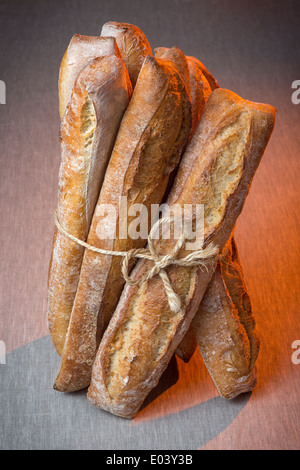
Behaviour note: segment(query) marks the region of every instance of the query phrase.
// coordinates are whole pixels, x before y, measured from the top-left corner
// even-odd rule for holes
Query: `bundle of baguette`
[[[269,105],[250,102],[219,86],[216,80],[197,58],[187,56],[177,47],[156,49],[154,56],[144,33],[136,26],[124,23],[110,22],[103,26],[100,36],[93,37],[77,35],[73,37],[62,60],[59,79],[59,94],[61,159],[58,194],[57,219],[65,231],[88,245],[82,246],[55,227],[48,285],[48,326],[53,343],[62,360],[54,385],[57,391],[70,392],[87,388],[87,399],[98,407],[125,418],[134,418],[150,391],[155,387],[174,353],[187,363],[197,347],[220,395],[228,399],[253,389],[256,384],[256,361],[259,350],[259,340],[255,332],[255,324],[234,237],[235,224],[242,209],[254,175],[271,135],[275,122],[275,109]],[[129,208],[136,204],[143,204],[150,211],[151,205],[163,203],[171,205],[204,204],[204,247],[213,242],[218,252],[206,262],[205,267],[172,265],[165,268],[172,287],[181,300],[181,308],[175,313],[170,307],[164,284],[159,274],[136,283],[151,267],[152,260],[141,259],[130,265],[132,283],[126,283],[121,269],[123,259],[119,256],[95,253],[90,247],[125,252],[147,246],[147,238],[121,237],[115,226],[115,236],[110,238],[98,237],[98,229],[106,222],[101,207],[108,203],[115,208],[118,222],[125,217],[126,227],[133,219]],[[154,240],[155,252],[166,256],[174,247],[176,240],[172,238]],[[121,197],[127,197],[127,211],[121,213],[119,203]],[[189,253],[183,244],[177,256],[181,259]]]

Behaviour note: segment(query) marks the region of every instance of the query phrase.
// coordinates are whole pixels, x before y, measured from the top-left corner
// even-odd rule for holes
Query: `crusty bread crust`
[[[152,55],[152,51],[149,43],[145,35],[137,26],[126,23],[115,22],[111,21],[103,25],[101,32],[101,36],[110,36],[115,38],[122,56],[125,62],[133,87],[135,87],[139,73],[145,58]]]
[[[192,324],[191,324],[185,335],[180,343],[177,347],[175,352],[178,357],[185,362],[188,363],[192,357],[198,345],[196,337],[193,328]]]
[[[194,57],[185,56],[188,69],[191,101],[192,125],[189,140],[192,138],[206,103],[212,91],[210,86],[202,71],[203,64]],[[176,349],[176,355],[181,358],[185,362],[189,362],[197,347],[197,341],[191,325],[188,331]],[[172,187],[170,183],[170,191]]]
[[[163,62],[168,64],[172,67],[174,67],[185,89],[190,104],[191,122],[190,134],[188,140],[189,142],[193,129],[194,123],[194,119],[195,107],[199,104],[192,101],[191,90],[191,85],[189,69],[188,65],[187,60],[184,54],[177,46],[171,48],[161,47],[155,49],[155,57],[159,60],[163,60]],[[163,203],[165,202],[171,189],[173,185],[176,174],[178,170],[178,166],[176,166],[173,171],[170,175],[167,188],[163,199]]]
[[[219,263],[204,295],[199,308],[192,322],[193,330],[196,336],[201,354],[205,364],[221,396],[228,399],[233,398],[239,394],[245,392],[252,390],[256,384],[256,371],[250,368],[250,362],[251,358],[249,337],[239,319],[238,313],[229,295],[221,273],[221,268]]]
[[[208,82],[212,91],[220,87],[220,86],[216,79],[200,60],[192,56],[187,56],[187,59],[189,63],[192,62],[194,62],[195,66],[200,68],[204,76]]]
[[[93,60],[98,57],[113,55],[121,58],[121,54],[117,45],[115,38],[111,37],[85,36],[76,33],[72,38],[62,60],[60,68],[58,85],[59,95],[59,107],[61,120],[70,101],[74,84],[80,72]]]
[[[60,136],[62,157],[59,174],[59,184],[57,214],[60,222],[66,230],[82,240],[86,240],[91,220],[106,168],[123,114],[129,102],[132,90],[128,74],[123,60],[113,55],[95,59],[81,72],[75,83],[71,101],[62,120]],[[62,353],[70,316],[79,278],[80,269],[84,251],[82,247],[74,243],[55,229],[52,254],[49,270],[48,289],[48,303],[47,310],[49,331],[58,353]]]
[[[207,265],[207,270],[192,268],[171,266],[166,269],[174,289],[181,298],[182,308],[180,312],[175,314],[171,310],[160,277],[157,276],[136,286],[125,286],[118,305],[99,347],[93,367],[92,379],[88,392],[88,398],[91,403],[114,414],[129,418],[134,417],[151,389],[156,385],[177,347],[190,325],[216,267],[217,257]],[[237,218],[241,211],[253,177],[273,129],[275,120],[275,110],[271,106],[254,103],[244,100],[228,90],[216,89],[209,98],[194,135],[184,156],[172,191],[168,200],[168,204],[205,204],[205,246],[211,242],[221,251],[232,233]],[[131,275],[135,279],[145,272],[150,261],[140,260]],[[157,244],[160,253],[164,254],[170,251],[175,240],[160,240]],[[180,255],[184,257],[187,252],[183,248]]]
[[[186,59],[187,61],[190,80],[191,95],[192,117],[192,121],[191,138],[194,133],[197,125],[206,103],[212,91],[209,83],[202,70],[202,66],[201,62],[194,58],[187,55]]]
[[[251,304],[246,289],[241,266],[233,236],[224,248],[222,257],[204,295],[199,308],[192,322],[191,329],[198,343],[203,360],[221,396],[228,399],[233,398],[242,393],[250,391],[254,388],[257,382],[255,364],[259,350],[259,341],[254,330],[255,322],[251,312]]]
[[[176,69],[177,73],[181,77],[186,89],[189,98],[191,98],[191,91],[190,76],[188,64],[187,59],[183,52],[176,46],[171,48],[161,47],[155,48],[155,57],[159,59],[163,59],[171,62]]]
[[[214,355],[214,362],[206,360],[208,369],[213,379],[215,374],[214,370],[217,366],[217,373],[219,377],[215,378],[215,382],[219,382],[218,388],[221,395],[231,398],[243,392],[251,390],[255,385],[255,380],[250,380],[249,383],[244,383],[242,388],[235,369],[235,375],[226,382],[226,367],[226,363],[222,358],[222,349],[227,349],[227,355],[230,351],[236,362],[245,360],[248,368],[246,373],[244,367],[242,377],[254,375],[254,368],[259,352],[260,342],[255,331],[255,320],[252,313],[251,301],[246,288],[242,266],[240,261],[234,235],[230,239],[223,249],[218,271],[214,274],[192,323],[187,333],[177,348],[176,353],[185,363],[189,361],[197,347],[197,338],[199,343],[200,350],[208,357],[208,350],[211,349],[210,353]],[[227,310],[231,310],[233,319],[230,324],[231,316],[225,312],[219,311],[217,318],[216,329],[224,329],[224,340],[219,345],[221,358],[217,362],[216,355],[216,344],[210,344],[211,338],[215,339],[214,322],[209,321],[216,313],[216,306],[221,310],[222,302],[217,303],[216,298],[222,299]],[[246,349],[236,347],[229,333],[225,338],[225,332],[235,330],[237,336],[238,329],[244,330],[248,338],[250,349],[250,356],[245,358],[237,357],[243,354]],[[223,283],[218,279],[214,280],[215,276],[223,279]],[[222,380],[222,367],[224,368]],[[221,292],[216,292],[219,287]],[[198,316],[202,317],[198,321]]]
[[[236,242],[234,237],[232,237],[228,244],[228,248],[224,255],[220,261],[221,273],[227,289],[234,306],[235,306],[240,322],[244,328],[249,339],[250,347],[250,355],[249,374],[253,369],[259,353],[260,345],[260,341],[255,331],[256,322],[252,312],[252,307],[250,298],[247,290],[242,267],[237,248]]]
[[[117,232],[115,239],[99,239],[97,231],[104,219],[98,209],[107,204],[114,205],[117,215],[117,224],[119,219],[119,198],[126,196],[128,204],[127,215],[132,204],[142,204],[149,209],[151,204],[160,203],[164,194],[170,173],[178,163],[189,136],[191,123],[190,104],[184,88],[174,68],[162,60],[157,60],[149,55],[145,60],[133,93],[131,101],[126,111],[120,127],[90,228],[88,243],[99,248],[117,251],[127,251],[132,248],[142,247],[146,244],[146,239],[119,238]],[[83,259],[79,282],[59,372],[54,387],[61,391],[72,391],[87,387],[90,382],[91,370],[99,342],[116,306],[124,284],[124,279],[121,273],[121,260],[117,257],[96,254],[86,249]],[[126,223],[128,227],[134,217],[129,216]]]

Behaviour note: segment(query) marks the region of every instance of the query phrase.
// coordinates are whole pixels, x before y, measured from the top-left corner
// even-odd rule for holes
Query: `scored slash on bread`
[[[59,174],[59,183],[57,213],[60,222],[66,230],[82,240],[86,240],[97,199],[121,120],[129,102],[132,90],[130,80],[124,63],[122,59],[113,55],[94,59],[81,71],[75,83],[71,101],[67,108],[62,121],[60,135],[62,156]],[[56,228],[54,236],[52,254],[49,270],[47,315],[50,334],[58,353],[62,353],[63,347],[78,283],[80,270],[84,249],[60,233]]]
[[[179,48],[175,46],[176,47],[170,48],[160,47],[155,49],[155,57],[158,59],[163,59],[168,61],[173,64],[178,74],[181,78],[183,82],[186,89],[187,95],[191,101],[191,91],[190,76],[188,64],[187,60],[183,52]]]
[[[91,385],[88,390],[88,398],[91,403],[100,408],[122,417],[131,418],[135,416],[149,392],[158,382],[176,349],[189,327],[199,307],[202,298],[217,265],[217,257],[207,266],[207,270],[174,266],[167,267],[167,272],[175,291],[181,298],[183,307],[179,313],[174,314],[169,307],[166,294],[159,276],[155,277],[136,286],[125,285],[121,298],[101,341],[93,366]],[[209,98],[194,135],[184,155],[172,190],[168,199],[168,204],[204,204],[205,230],[205,246],[212,241],[221,251],[230,237],[237,219],[243,207],[251,182],[272,132],[275,121],[275,110],[271,106],[249,102],[241,98],[232,92],[220,88],[213,91]],[[149,261],[140,259],[132,273],[133,280],[139,277],[146,271]],[[156,243],[160,253],[168,253],[174,244],[174,240],[161,240]],[[181,257],[187,255],[186,251],[182,248]]]
[[[187,57],[188,63],[194,62],[195,66],[195,67],[200,68],[210,87],[212,91],[215,89],[220,87],[219,83],[217,81],[213,75],[211,73],[204,65],[199,59],[192,56],[189,56]]]
[[[148,56],[152,56],[152,51],[149,43],[144,33],[137,26],[126,23],[115,22],[111,21],[103,25],[101,32],[101,36],[110,36],[115,38],[122,56],[125,62],[133,86],[134,88],[141,68],[145,58]]]
[[[113,205],[119,218],[119,197],[127,197],[128,205],[126,215],[130,213],[130,207],[134,204],[142,204],[149,210],[152,203],[160,203],[165,192],[170,174],[177,165],[190,133],[191,121],[190,103],[184,87],[173,66],[168,62],[148,56],[144,61],[130,102],[122,120],[92,220],[87,242],[92,245],[106,250],[123,251],[144,246],[147,241],[140,238],[135,240],[129,237],[120,239],[117,233],[115,239],[98,239],[97,227],[103,222],[103,217],[98,210],[105,204]],[[91,370],[100,340],[115,308],[125,282],[121,272],[121,260],[117,257],[96,254],[86,249],[81,267],[80,276],[62,356],[60,368],[54,385],[55,389],[62,391],[75,391],[86,387],[90,384]],[[133,218],[128,216],[127,227]]]
[[[115,38],[111,37],[85,36],[79,34],[75,34],[72,38],[64,55],[60,66],[59,81],[58,85],[59,91],[59,103],[60,117],[62,118],[71,99],[71,96],[74,84],[80,72],[93,60],[99,57],[114,55],[121,58],[121,54],[116,42]]]

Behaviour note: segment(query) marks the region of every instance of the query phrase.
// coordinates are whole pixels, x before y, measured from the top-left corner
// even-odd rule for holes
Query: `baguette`
[[[259,352],[260,346],[260,342],[255,331],[256,323],[252,313],[252,307],[250,298],[247,292],[242,268],[236,244],[234,237],[232,237],[228,246],[227,252],[220,261],[221,271],[225,284],[233,304],[236,309],[240,322],[248,337],[250,346],[250,353],[249,374],[254,368]]]
[[[221,396],[228,399],[234,398],[241,393],[249,392],[255,387],[257,382],[255,364],[259,352],[260,342],[254,330],[255,326],[255,321],[252,313],[251,302],[246,289],[243,272],[233,235],[224,248],[221,259],[204,295],[199,308],[185,337],[176,350],[176,354],[186,362],[190,359],[198,344],[202,356],[208,370]]]
[[[254,363],[258,353],[258,341],[252,330],[250,334],[244,326],[239,315],[241,311],[236,308],[228,292],[222,271],[222,265],[219,263],[204,295],[199,308],[192,322],[192,327],[196,337],[203,360],[221,396],[227,399],[231,399],[242,393],[250,391],[256,386],[257,381]],[[253,355],[253,348],[256,353]]]
[[[74,84],[80,72],[93,60],[98,57],[113,55],[117,57],[121,57],[121,54],[117,45],[115,38],[111,37],[102,37],[84,36],[76,33],[72,38],[62,60],[60,67],[58,87],[59,91],[59,104],[60,118],[62,119],[68,104],[70,101]]]
[[[105,225],[105,220],[100,211],[105,204],[114,205],[117,222],[120,216],[119,197],[127,197],[127,227],[134,218],[128,215],[133,204],[143,204],[148,210],[153,203],[160,203],[168,182],[169,175],[177,164],[190,132],[191,120],[190,105],[183,86],[174,69],[165,63],[148,56],[144,62],[129,105],[123,118],[115,144],[92,222],[87,243],[102,249],[118,251],[124,251],[145,246],[146,239],[120,238],[117,231],[115,238],[99,239],[98,234],[98,227]],[[86,249],[82,265],[79,282],[59,371],[54,386],[58,391],[74,391],[87,387],[90,382],[92,366],[100,340],[116,306],[124,284],[124,279],[121,273],[121,258],[97,254]]]
[[[250,358],[248,361],[248,356],[238,359],[248,364],[248,374],[244,373],[243,377],[252,373],[259,352],[260,342],[255,332],[255,320],[252,314],[252,310],[250,298],[247,292],[242,268],[235,240],[233,235],[224,248],[219,263],[219,272],[214,274],[205,294],[198,310],[188,331],[176,350],[177,356],[181,358],[184,362],[188,362],[192,356],[199,342],[200,351],[210,348],[209,339],[214,336],[214,327],[213,321],[209,323],[210,315],[216,315],[215,309],[219,308],[219,328],[221,328],[221,323],[223,320],[223,329],[227,331],[231,331],[235,325],[237,329],[245,330],[250,346]],[[234,356],[242,355],[244,350],[242,348],[234,350],[234,344],[229,337],[227,343],[224,340],[218,347],[223,348],[227,345],[228,351],[231,347],[233,357]],[[236,381],[237,387],[235,391],[233,378],[231,378],[228,387],[232,387],[230,394],[232,398],[242,391],[237,379]],[[215,362],[209,364],[206,360],[211,375],[214,379],[214,369],[215,363],[218,368],[219,377],[221,377],[221,368],[223,364],[226,368],[226,362],[222,364]],[[227,393],[222,392],[226,384],[225,376],[229,373],[224,369],[224,379],[220,384],[218,388],[221,395],[226,397]],[[230,326],[230,316],[224,312],[220,311],[223,304],[232,311],[232,316],[235,318]],[[201,335],[205,328],[206,336],[201,337]],[[216,303],[216,297],[224,301]],[[197,320],[198,315],[201,315],[201,320]],[[255,386],[254,380],[249,383]],[[216,293],[219,286],[220,292]],[[201,324],[201,329],[196,325]],[[218,279],[214,281],[215,275]],[[222,283],[219,279],[222,276]]]
[[[123,60],[114,56],[108,56],[95,59],[81,71],[75,83],[71,101],[62,120],[60,134],[61,149],[62,157],[59,174],[59,184],[57,214],[60,222],[66,230],[81,239],[86,240],[95,205],[97,201],[101,185],[121,119],[129,102],[132,90],[128,74]],[[70,316],[79,278],[80,270],[84,249],[70,240],[55,229],[52,253],[49,270],[48,285],[48,300],[47,311],[49,331],[57,352],[61,355],[64,344]]]
[[[114,314],[100,344],[93,367],[91,384],[88,390],[88,398],[91,403],[114,414],[128,418],[134,417],[151,389],[156,385],[176,349],[189,327],[217,265],[216,255],[207,265],[207,271],[194,267],[182,267],[171,265],[166,270],[174,290],[182,299],[182,309],[176,314],[170,308],[160,276],[156,276],[136,286],[126,285]],[[221,251],[232,233],[237,218],[241,211],[253,177],[273,129],[275,121],[275,111],[273,107],[244,100],[232,92],[222,89],[215,89],[209,98],[194,135],[182,160],[174,186],[168,199],[168,204],[204,204],[205,230],[205,246],[212,242]],[[132,279],[136,280],[153,265],[147,260],[140,260],[132,272]],[[156,250],[163,255],[169,252],[174,246],[175,240],[157,240]],[[186,249],[181,249],[180,257],[187,255]]]
[[[212,91],[210,86],[202,71],[202,65],[200,61],[194,57],[186,56],[190,85],[191,106],[192,120],[191,132],[189,139],[191,139],[194,133],[206,103]],[[188,331],[176,349],[176,355],[185,362],[188,362],[197,348],[197,341],[191,325]]]
[[[129,73],[129,74],[133,87],[135,87],[138,76],[144,60],[148,55],[152,56],[152,51],[149,43],[144,33],[136,26],[126,23],[115,22],[111,21],[103,25],[101,32],[101,36],[110,36],[115,38]]]
[[[189,70],[191,87],[192,120],[192,128],[191,137],[194,132],[207,100],[211,93],[211,88],[203,73],[203,64],[197,59],[193,57],[187,57]],[[220,262],[222,267],[228,271],[233,271],[231,275],[226,277],[230,285],[230,290],[235,292],[235,299],[229,299],[228,302],[233,301],[235,306],[239,311],[244,311],[241,305],[242,299],[248,299],[248,305],[250,305],[250,300],[247,294],[240,262],[235,255],[234,259],[229,256],[228,253],[233,255],[233,251],[237,253],[236,245],[232,237],[226,246],[223,251],[228,255],[223,255]],[[192,356],[197,346],[197,340],[193,330],[193,325],[191,325],[187,333],[177,348],[176,353],[183,361],[188,362]],[[206,305],[214,304],[214,298],[209,299],[207,292],[206,295]],[[213,76],[205,68],[207,76],[209,73],[211,83],[218,84]],[[221,282],[215,282],[215,290],[219,286],[223,287]],[[220,296],[226,296],[226,291],[220,293]],[[229,287],[224,279],[225,284],[228,289]],[[245,316],[249,315],[245,311]],[[227,291],[229,297],[231,296]],[[209,292],[213,292],[211,289]]]

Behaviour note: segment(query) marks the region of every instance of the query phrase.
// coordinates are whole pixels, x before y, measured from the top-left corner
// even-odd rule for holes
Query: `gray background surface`
[[[84,390],[71,395],[58,393],[49,386],[53,381],[60,362],[54,356],[51,341],[48,336],[31,343],[8,355],[7,364],[1,378],[1,406],[2,410],[0,428],[1,443],[0,448],[7,449],[39,450],[50,449],[70,450],[74,449],[90,450],[101,449],[105,450],[142,449],[171,449],[192,450],[201,447],[229,425],[243,408],[249,399],[249,394],[239,397],[229,407],[226,401],[218,397],[211,398],[207,402],[158,419],[135,424],[129,421],[98,410],[88,403]],[[176,376],[175,370],[169,372]]]

